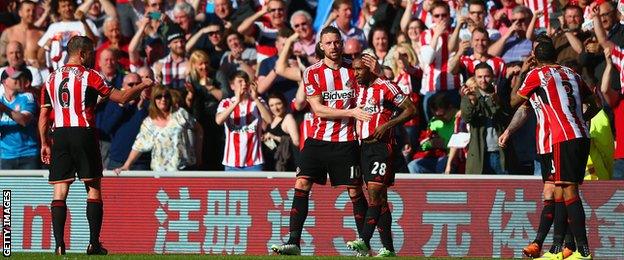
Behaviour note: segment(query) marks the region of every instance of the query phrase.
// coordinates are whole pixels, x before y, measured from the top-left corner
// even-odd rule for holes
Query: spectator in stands
[[[410,21],[409,21],[403,29],[403,31],[407,33],[410,43],[412,47],[415,51],[418,51],[419,46],[420,42],[420,36],[426,29],[427,31],[427,26],[419,19],[414,19]]]
[[[77,10],[85,14],[86,18],[92,22],[98,29],[98,34],[103,34],[102,28],[105,21],[108,17],[114,18],[118,17],[116,9],[114,5],[108,0],[84,0]]]
[[[393,59],[392,55],[389,55],[390,43],[389,33],[385,28],[380,26],[371,29],[368,39],[368,46],[371,46],[367,50],[377,58],[379,64],[383,66],[391,66],[393,61],[391,60]]]
[[[138,57],[134,57],[131,61],[129,53],[129,42],[128,38],[124,37],[121,33],[120,23],[118,19],[113,17],[107,17],[103,23],[103,33],[105,37],[104,42],[97,47],[96,52],[96,60],[99,60],[101,54],[103,50],[108,49],[115,50],[117,59],[117,61],[123,70],[129,71],[131,64],[135,66],[141,63]],[[95,69],[99,71],[99,63]]]
[[[590,38],[591,34],[580,29],[583,22],[583,11],[578,5],[567,5],[563,10],[563,15],[561,21],[561,27],[554,30],[554,35],[551,35],[557,51],[557,63],[562,64],[574,64],[578,67],[578,60],[579,54],[584,50],[583,42]],[[539,17],[543,16],[543,11],[537,11],[534,15],[529,25],[527,33],[528,34],[527,38],[533,40],[534,29]]]
[[[405,7],[405,11],[402,16],[401,21],[401,28],[406,28],[408,23],[416,19],[420,20],[425,26],[422,28],[428,27],[432,28],[435,24],[435,22],[431,13],[435,0],[426,0],[422,1],[412,0],[407,0]]]
[[[490,55],[500,57],[507,63],[522,61],[530,54],[532,48],[532,44],[531,40],[526,38],[527,27],[532,17],[531,10],[525,6],[516,6],[513,10],[511,21],[512,23],[508,30],[504,33],[500,39],[495,42],[489,47],[488,52]]]
[[[233,9],[231,0],[214,0],[214,13],[210,13],[205,20],[206,23],[213,23],[222,25],[226,29],[232,29],[232,19]]]
[[[394,35],[399,31],[400,16],[399,9],[401,1],[390,1],[370,0],[366,0],[363,4],[358,21],[358,27],[364,31],[365,35],[369,35],[371,29],[380,26],[384,27],[390,33]]]
[[[401,89],[404,94],[408,95],[413,103],[420,107],[420,97],[418,92],[419,82],[422,78],[422,71],[417,67],[418,61],[415,52],[408,43],[401,43],[396,46],[393,65],[394,83]],[[420,133],[420,118],[421,110],[417,108],[416,116],[405,123],[404,126],[408,140],[404,143],[410,145],[410,147],[416,147],[419,131]]]
[[[188,60],[185,56],[186,53],[185,48],[185,42],[184,33],[178,29],[170,29],[166,39],[170,52],[168,55],[161,59],[153,65],[153,69],[157,82],[160,82],[163,86],[177,90],[183,90],[188,71]]]
[[[604,1],[594,9],[596,10],[591,10],[594,16],[593,17],[594,31],[600,28],[606,32],[605,40],[610,41],[620,47],[624,47],[624,26],[619,21],[615,1]],[[606,60],[597,43],[590,41],[586,44],[584,51],[579,56],[580,63],[586,68],[588,68],[594,82],[596,82],[601,79],[606,65]],[[611,87],[618,92],[621,88],[621,83],[619,79],[618,74],[615,70],[612,70],[611,77]]]
[[[502,7],[498,10],[494,10],[489,21],[490,22],[488,26],[490,28],[498,30],[501,35],[505,35],[508,31],[510,26],[512,25],[512,21],[513,11],[519,4],[514,0],[501,0]]]
[[[173,103],[171,93],[175,91],[164,87],[156,87],[152,89],[152,93],[148,110],[148,117],[143,121],[138,134],[127,159],[122,166],[114,170],[117,174],[130,169],[136,160],[139,158],[140,154],[151,151],[151,161],[150,165],[152,171],[175,171],[192,168],[196,163],[201,164],[202,153],[201,148],[204,146],[196,144],[201,144],[203,135],[201,127],[189,113],[182,108],[176,109],[177,105]]]
[[[450,24],[450,7],[444,2],[433,2],[431,12],[435,26],[431,29],[427,30],[421,34],[421,38],[419,50],[419,55],[420,66],[423,70],[423,77],[420,92],[423,96],[423,109],[426,120],[430,119],[430,115],[428,102],[429,98],[436,93],[443,91],[450,93],[446,96],[455,104],[459,104],[459,94],[457,90],[460,84],[458,75],[452,74],[448,67],[449,53],[455,51],[454,42],[457,42],[458,33],[454,33],[451,39],[449,26]]]
[[[349,38],[344,44],[344,51],[343,55],[349,59],[352,60],[355,56],[359,54],[363,51],[363,47],[359,40],[358,40],[354,38]]]
[[[290,19],[290,25],[299,36],[298,40],[293,47],[294,47],[293,51],[296,56],[305,57],[309,64],[315,64],[318,60],[315,55],[315,51],[317,42],[316,36],[313,30],[312,23],[312,19],[309,13],[305,11],[300,10],[293,13]]]
[[[238,26],[237,31],[246,36],[250,36],[254,37],[256,42],[257,58],[258,63],[267,58],[277,54],[277,50],[275,47],[275,42],[277,39],[277,34],[279,30],[287,26],[286,18],[287,10],[287,6],[283,0],[269,0],[262,7],[260,11],[247,18]],[[265,17],[268,13],[268,22],[257,21],[262,17]]]
[[[173,10],[173,14],[175,23],[181,28],[184,35],[186,41],[201,28],[199,24],[195,22],[195,16],[193,8],[189,3],[185,2],[179,2],[175,4]]]
[[[137,28],[137,24],[139,20],[139,17],[135,8],[134,9],[133,1],[129,0],[116,0],[116,5],[115,3],[116,10],[118,14],[118,18],[120,22],[120,27],[122,35],[127,38],[131,38],[134,34]]]
[[[470,125],[470,141],[468,145],[468,154],[466,164],[466,174],[506,174],[505,153],[503,148],[499,147],[498,140],[499,135],[503,133],[509,120],[510,112],[506,105],[501,102],[497,95],[494,83],[495,78],[493,69],[487,63],[483,62],[475,66],[475,78],[477,89],[472,89],[465,86],[462,88],[461,115],[462,119]]]
[[[211,170],[222,170],[222,165],[220,160],[223,156],[223,148],[224,144],[223,127],[216,124],[215,120],[217,108],[219,103],[223,97],[223,92],[221,88],[214,79],[214,73],[210,65],[210,58],[207,53],[201,50],[194,50],[190,56],[189,61],[189,82],[193,88],[193,101],[190,107],[190,112],[197,120],[204,130],[204,144],[203,153],[204,157],[202,161],[205,163],[206,169]]]
[[[224,30],[222,25],[217,23],[211,23],[206,26],[193,35],[186,43],[186,49],[187,53],[191,53],[194,49],[203,50],[210,54],[210,67],[216,69],[220,67],[221,61],[227,47],[224,40]]]
[[[32,94],[28,93],[21,93],[20,90],[30,84],[26,71],[19,70],[9,67],[1,73],[0,78],[4,86],[4,92],[0,97],[0,110],[1,114],[0,121],[0,164],[2,169],[39,169],[39,147],[37,138],[36,121],[33,116],[37,113],[37,104]]]
[[[233,96],[233,92],[229,87],[229,78],[237,71],[244,71],[251,77],[255,75],[255,70],[257,59],[256,49],[247,47],[245,46],[243,37],[240,33],[232,31],[226,34],[226,41],[229,51],[225,52],[221,61],[221,64],[217,73],[216,77],[219,82],[220,86],[226,86],[223,88],[225,97],[229,97]]]
[[[454,73],[459,73],[460,71],[464,71],[468,78],[475,75],[475,69],[478,64],[485,62],[493,69],[495,82],[500,83],[502,78],[508,78],[505,63],[501,58],[490,55],[487,51],[490,44],[490,37],[487,30],[482,27],[477,27],[472,32],[470,41],[462,41],[458,50],[454,56],[452,56],[448,63],[449,69]],[[472,55],[467,55],[468,47],[471,46],[473,51]]]
[[[229,78],[230,86],[234,91],[234,97],[224,99],[220,102],[215,120],[218,125],[225,125],[226,144],[224,150],[223,164],[226,171],[261,171],[263,166],[264,160],[261,150],[262,130],[262,126],[272,122],[272,116],[264,101],[257,93],[257,87],[255,83],[251,81],[248,74],[241,71],[237,71]]]
[[[294,148],[299,146],[299,130],[296,122],[294,118],[287,110],[289,104],[283,94],[279,92],[272,92],[268,97],[268,102],[269,108],[272,114],[272,122],[268,124],[265,132],[262,137],[263,144],[264,170],[273,171],[295,171],[295,162],[293,154]]]
[[[136,99],[122,105],[113,102],[107,101],[103,113],[105,120],[100,121],[98,127],[105,135],[110,136],[110,147],[108,157],[107,169],[112,170],[122,167],[129,155],[133,144],[138,134],[142,123],[148,114],[149,100],[148,91],[144,90]],[[150,170],[150,157],[148,153],[144,153],[128,168],[131,170]],[[132,88],[141,84],[141,77],[135,73],[129,73],[124,78],[121,90]]]
[[[120,89],[124,78],[124,74],[119,65],[118,60],[119,62],[118,52],[113,49],[105,49],[101,51],[98,62],[99,72],[102,74],[109,85],[115,88]]]
[[[353,9],[352,2],[351,0],[334,0],[332,7],[332,12],[325,25],[330,25],[334,27],[338,28],[341,33],[342,39],[344,43],[350,38],[356,38],[365,49],[367,46],[367,40],[364,31],[357,27],[352,26],[351,22]]]
[[[20,2],[18,9],[18,14],[20,18],[20,23],[4,30],[0,38],[0,64],[4,64],[6,60],[5,54],[7,46],[10,41],[16,41],[25,47],[24,54],[24,58],[27,65],[39,68],[45,67],[45,60],[43,54],[43,52],[37,43],[42,36],[44,32],[34,25],[36,13],[36,3],[28,0]]]
[[[487,10],[485,2],[481,0],[470,0],[468,3],[468,16],[466,20],[467,27],[461,28],[459,38],[463,40],[467,40],[471,39],[471,35],[474,30],[478,28],[485,28],[485,19],[487,16]],[[490,40],[494,41],[498,40],[501,36],[499,30],[487,28],[488,35]]]
[[[26,88],[20,91],[32,92],[34,97],[38,97],[38,88],[43,84],[43,80],[41,75],[38,69],[32,66],[27,66],[24,57],[24,50],[23,46],[20,42],[14,41],[10,41],[6,47],[5,57],[7,57],[8,65],[5,67],[0,68],[0,73],[9,68],[12,68],[17,71],[21,71],[31,83],[26,86]],[[0,84],[0,95],[2,92],[2,84]]]
[[[62,67],[66,62],[68,57],[67,55],[66,46],[70,38],[77,35],[89,37],[93,42],[98,42],[99,34],[95,25],[91,21],[86,19],[84,13],[79,11],[74,14],[76,8],[76,4],[75,0],[56,0],[52,2],[52,13],[59,15],[61,20],[50,25],[45,33],[38,41],[38,45],[46,50],[46,63],[48,68],[56,69]]]
[[[403,150],[404,156],[409,160],[408,167],[410,173],[441,173],[445,171],[447,156],[447,145],[450,138],[454,131],[454,122],[455,116],[458,110],[446,91],[434,94],[431,99],[430,106],[434,116],[430,120],[426,129],[421,132],[419,140],[421,145],[419,150],[411,155],[411,148]]]
[[[278,58],[277,54],[265,59],[260,64],[257,75],[258,89],[258,93],[262,95],[266,93],[277,92],[281,93],[285,96],[286,100],[292,100],[295,96],[298,86],[297,82],[277,75],[275,68],[276,62]],[[278,32],[278,36],[275,45],[279,53],[281,53],[287,38],[293,34],[293,31],[287,28],[283,28]],[[295,59],[288,60],[293,64],[297,63]]]

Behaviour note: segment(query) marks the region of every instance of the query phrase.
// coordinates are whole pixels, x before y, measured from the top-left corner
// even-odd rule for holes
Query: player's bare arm
[[[110,100],[117,103],[123,104],[131,100],[134,100],[144,89],[152,87],[155,83],[150,79],[144,78],[141,83],[141,84],[136,87],[122,90],[112,89],[112,90],[109,96]]]
[[[320,95],[314,96],[308,96],[307,100],[312,110],[318,117],[330,119],[338,119],[349,118],[351,117],[363,121],[370,121],[371,115],[363,111],[361,105],[355,108],[349,109],[338,109],[332,108],[325,106],[321,103],[322,99]]]
[[[48,122],[49,115],[52,110],[50,106],[41,106],[40,111],[38,125],[38,130],[41,143],[41,149],[40,153],[41,155],[41,159],[44,164],[50,164],[50,154],[51,156],[50,147],[50,143],[47,137],[47,131],[49,127],[49,120]]]
[[[501,135],[498,140],[499,146],[503,148],[505,147],[510,135],[516,132],[520,127],[524,125],[528,118],[528,112],[530,108],[525,102],[525,105],[520,106],[516,111],[511,121],[505,131]]]
[[[373,134],[373,137],[378,140],[385,136],[386,132],[391,129],[398,125],[400,125],[406,122],[415,116],[417,111],[415,106],[410,98],[405,98],[399,107],[402,109],[402,112],[397,116],[385,123],[378,127]]]

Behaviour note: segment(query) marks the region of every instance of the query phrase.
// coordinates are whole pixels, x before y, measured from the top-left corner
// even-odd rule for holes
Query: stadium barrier
[[[289,213],[293,195],[294,174],[270,172],[243,173],[225,172],[182,172],[166,173],[144,172],[125,172],[119,178],[107,171],[103,184],[105,214],[102,235],[102,241],[111,253],[143,253],[166,254],[176,253],[268,255],[270,244],[279,244],[287,240]],[[533,176],[409,175],[397,175],[396,185],[388,192],[392,210],[394,243],[399,255],[470,257],[522,257],[521,251],[535,236],[542,204],[541,180]],[[0,187],[4,191],[3,215],[6,247],[7,216],[10,216],[9,235],[13,252],[52,252],[54,244],[49,206],[53,189],[47,183],[47,171],[3,171],[0,175]],[[315,186],[311,194],[309,215],[306,221],[302,239],[302,250],[304,255],[352,255],[344,243],[357,237],[349,198],[345,189],[326,186]],[[582,186],[582,195],[587,219],[589,240],[596,259],[624,259],[624,181],[592,181]],[[88,223],[85,216],[86,196],[83,184],[73,183],[67,202],[69,212],[66,227],[66,241],[69,252],[84,252],[88,242]],[[372,242],[373,249],[378,249],[381,245],[376,234]],[[10,191],[8,206],[6,191]]]

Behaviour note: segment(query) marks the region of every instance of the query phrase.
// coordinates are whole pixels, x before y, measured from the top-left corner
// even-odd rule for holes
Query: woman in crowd
[[[220,159],[223,155],[222,148],[224,144],[223,127],[216,124],[214,120],[219,102],[223,97],[223,91],[214,79],[214,74],[210,64],[210,58],[208,54],[201,50],[196,50],[190,55],[189,64],[190,64],[187,91],[192,93],[192,99],[190,100],[189,111],[197,120],[204,130],[204,145],[203,152],[205,165],[204,169],[213,170],[222,170]]]
[[[152,89],[151,101],[149,107],[149,116],[144,120],[128,158],[122,167],[115,169],[117,175],[122,171],[128,170],[141,153],[151,151],[151,170],[156,171],[176,171],[193,167],[196,163],[201,165],[202,151],[202,145],[195,146],[196,143],[202,143],[203,131],[201,127],[187,111],[173,103],[173,91],[161,86]]]
[[[405,94],[409,95],[414,104],[420,104],[420,98],[419,94],[420,81],[422,77],[422,71],[415,65],[418,63],[416,54],[409,43],[402,43],[395,45],[397,46],[393,55],[394,59],[392,69],[395,76],[394,81]],[[417,145],[418,133],[420,132],[419,125],[421,124],[419,117],[415,117],[404,124],[408,140],[410,145],[415,147]],[[417,113],[418,115],[422,113]]]
[[[388,55],[390,47],[390,39],[388,31],[383,27],[376,27],[371,30],[368,38],[369,40],[369,46],[372,46],[364,52],[369,52],[377,58],[379,63],[383,66],[390,66],[392,61],[390,55]]]
[[[293,153],[293,147],[299,146],[299,130],[293,115],[287,112],[287,102],[283,94],[278,92],[274,92],[269,95],[268,100],[269,107],[273,117],[273,121],[268,126],[262,138],[264,143],[263,148],[265,155],[265,170],[276,171],[293,171],[295,168]]]

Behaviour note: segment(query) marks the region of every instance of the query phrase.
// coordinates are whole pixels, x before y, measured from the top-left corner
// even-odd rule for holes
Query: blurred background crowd
[[[497,141],[514,114],[509,105],[512,86],[522,81],[521,69],[538,37],[552,38],[556,46],[558,63],[575,69],[604,101],[604,109],[591,122],[591,152],[586,175],[592,179],[624,179],[624,114],[621,86],[624,77],[620,47],[624,45],[623,3],[606,0],[119,0],[7,0],[0,3],[0,95],[0,168],[5,169],[40,169],[36,124],[40,92],[50,72],[65,64],[67,41],[74,35],[84,35],[98,43],[94,68],[102,74],[115,89],[133,88],[144,78],[153,78],[160,85],[123,106],[100,99],[95,113],[104,168],[114,170],[229,170],[294,171],[311,123],[301,79],[303,70],[321,59],[322,53],[317,47],[320,30],[327,25],[337,27],[342,34],[345,59],[366,51],[378,58],[387,78],[391,80],[417,104],[419,113],[403,126],[396,129],[395,160],[393,166],[397,172],[464,174],[540,174],[536,158],[535,116],[513,135],[508,145],[500,148]],[[449,146],[449,139],[459,133],[470,133],[469,144],[454,142]],[[488,64],[492,73],[486,77],[473,77],[480,63]],[[478,98],[467,100],[464,85]],[[595,33],[604,33],[607,37],[597,37]],[[475,102],[488,105],[471,106]]]

